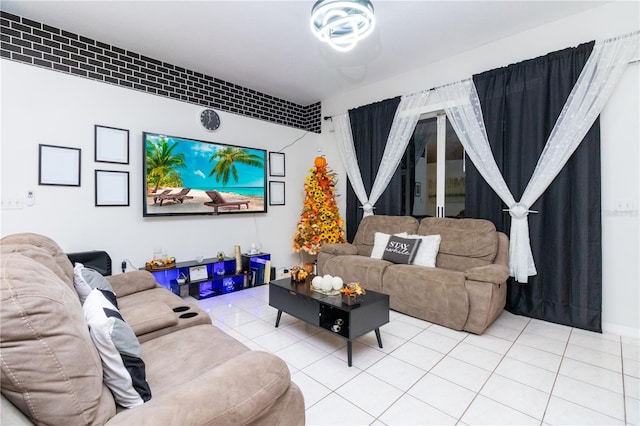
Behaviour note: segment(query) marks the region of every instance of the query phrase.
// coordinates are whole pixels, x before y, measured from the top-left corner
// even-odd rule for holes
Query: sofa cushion
[[[410,216],[396,216],[372,215],[363,218],[359,225],[355,237],[352,243],[358,247],[358,254],[364,256],[370,256],[375,242],[375,232],[381,232],[389,234],[396,234],[402,232],[406,232],[412,234],[416,233],[418,226],[418,220]]]
[[[20,253],[37,261],[45,266],[57,275],[63,282],[71,287],[73,286],[73,267],[67,256],[57,244],[49,238],[41,235],[30,233],[21,233],[7,236],[0,240],[0,244],[2,247],[2,253]]]
[[[115,405],[112,395],[103,385],[101,361],[91,340],[80,303],[74,290],[49,269],[37,261],[17,253],[9,254],[4,253],[0,261],[1,273],[0,280],[0,314],[2,321],[0,348],[2,355],[1,373],[2,393],[34,422],[44,424],[103,424],[115,414]]]
[[[290,397],[289,393],[292,389],[297,390],[290,381],[290,374],[285,362],[272,354],[258,351],[249,351],[245,346],[244,351],[225,358],[221,363],[208,362],[207,357],[201,357],[197,360],[192,360],[187,357],[182,365],[197,371],[196,375],[187,374],[188,379],[183,379],[181,370],[163,373],[164,376],[172,376],[178,381],[170,387],[160,386],[167,392],[157,393],[151,401],[133,410],[124,410],[109,421],[108,425],[126,425],[155,426],[159,424],[172,425],[304,425],[304,403],[301,393],[297,392],[297,398],[293,404],[283,401],[286,405],[280,415],[271,417],[273,410],[281,411],[281,397]],[[208,332],[213,328],[209,325],[206,330],[191,334],[189,341],[199,343],[196,347],[188,345],[187,354],[196,353],[201,354],[214,353],[224,345]],[[191,329],[177,332],[196,331],[197,326]],[[166,362],[171,362],[172,358],[166,356]],[[168,336],[163,336],[157,340],[165,340]],[[185,335],[179,341],[187,340]]]
[[[153,399],[160,398],[165,394],[171,394],[176,387],[187,384],[201,376],[204,371],[211,369],[249,350],[246,346],[213,325],[209,324],[190,327],[141,343],[142,356],[146,364],[147,380],[153,390]]]
[[[383,259],[398,264],[411,264],[415,257],[421,244],[422,240],[418,238],[413,239],[404,238],[394,235],[389,238],[388,243],[384,250]]]
[[[118,296],[119,309],[125,319],[132,327],[141,343],[175,331],[180,329],[202,324],[211,325],[211,318],[204,311],[194,304],[186,302],[181,298],[164,288],[158,286],[144,291],[133,293],[123,297]],[[162,310],[151,318],[143,319],[141,313],[141,309],[148,313],[146,306],[155,307]],[[173,310],[187,306],[189,310],[182,312],[177,312]],[[167,311],[171,309],[171,315]]]
[[[115,294],[115,293],[112,287],[105,277],[98,272],[90,268],[84,267],[84,265],[80,263],[76,263],[74,267],[74,287],[79,297],[81,304],[84,304],[86,299],[93,289],[105,290]]]
[[[349,243],[337,243],[335,244],[323,244],[321,248],[321,252],[327,254],[336,256],[339,255],[354,255],[358,254],[357,247]]]
[[[458,330],[462,330],[466,322],[469,310],[469,300],[465,285],[465,275],[461,272],[435,268],[428,268],[411,265],[392,265],[385,269],[384,280],[384,292],[390,295],[390,308],[435,323]]]
[[[495,227],[492,222],[480,219],[425,218],[420,223],[418,234],[423,235],[432,235],[439,234],[441,238],[438,256],[436,262],[436,267],[460,271],[464,271],[473,267],[489,265],[495,259],[498,249],[498,237]]]
[[[113,275],[105,277],[109,282],[113,288],[119,299],[128,295],[141,292],[152,289],[161,288],[150,271],[143,270],[137,270],[121,274]]]
[[[164,328],[176,326],[179,322],[178,313],[174,312],[166,303],[152,300],[146,303],[138,305],[135,309],[128,309],[125,318],[137,336],[153,332]]]
[[[90,335],[101,357],[104,374],[104,381],[114,395],[116,402],[122,406],[128,408],[143,404],[151,398],[151,391],[146,380],[145,365],[141,357],[140,345],[130,326],[125,322],[117,308],[111,301],[116,296],[111,292],[97,289],[92,290],[86,298],[83,308],[85,318],[90,329]]]
[[[341,277],[345,283],[354,282],[358,282],[365,288],[375,291],[382,292],[382,278],[386,267],[393,264],[385,260],[373,259],[367,256],[355,255],[345,255],[343,256],[337,256],[326,260],[324,267],[324,273],[330,273],[331,275]]]

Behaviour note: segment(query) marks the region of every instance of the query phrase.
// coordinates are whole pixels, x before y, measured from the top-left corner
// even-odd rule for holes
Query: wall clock
[[[204,129],[210,131],[214,131],[218,129],[220,125],[220,118],[218,114],[214,110],[210,109],[206,109],[201,112],[200,117],[200,122]]]

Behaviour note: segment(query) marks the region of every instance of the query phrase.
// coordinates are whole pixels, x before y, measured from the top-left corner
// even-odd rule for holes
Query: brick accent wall
[[[151,58],[16,15],[0,10],[0,56],[7,59],[123,87],[198,105],[317,133],[321,133],[321,106],[319,102],[304,106],[200,73]]]

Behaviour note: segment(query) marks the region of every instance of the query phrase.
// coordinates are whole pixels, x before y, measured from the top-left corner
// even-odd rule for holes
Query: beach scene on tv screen
[[[145,215],[195,214],[261,212],[265,211],[266,176],[265,172],[266,152],[262,150],[146,133],[143,136],[145,147]]]

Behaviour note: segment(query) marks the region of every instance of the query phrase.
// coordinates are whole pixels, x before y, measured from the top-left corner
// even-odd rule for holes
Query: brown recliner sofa
[[[103,382],[103,368],[100,357],[92,341],[73,282],[73,266],[57,244],[49,238],[35,234],[14,234],[0,240],[0,369],[1,411],[0,424],[106,425],[303,425],[305,418],[304,400],[300,389],[291,381],[288,367],[280,358],[265,352],[253,351],[211,324],[211,319],[204,311],[159,286],[148,271],[136,271],[107,278],[115,291],[122,316],[129,322],[140,342],[142,358],[146,366],[146,377],[153,397],[144,404],[125,409],[117,405],[111,392]]]
[[[497,231],[490,221],[478,219],[425,218],[420,221],[410,216],[391,216],[376,215],[363,218],[352,243],[338,244],[326,244],[322,247],[317,260],[319,273],[341,277],[346,282],[359,282],[366,288],[390,295],[390,308],[405,314],[454,329],[480,334],[500,315],[506,303],[506,281],[509,275],[508,264],[509,242],[505,234]],[[428,235],[440,235],[441,239],[435,268],[414,265],[398,264],[370,257],[375,242],[375,232],[394,234],[405,232],[409,234]]]

